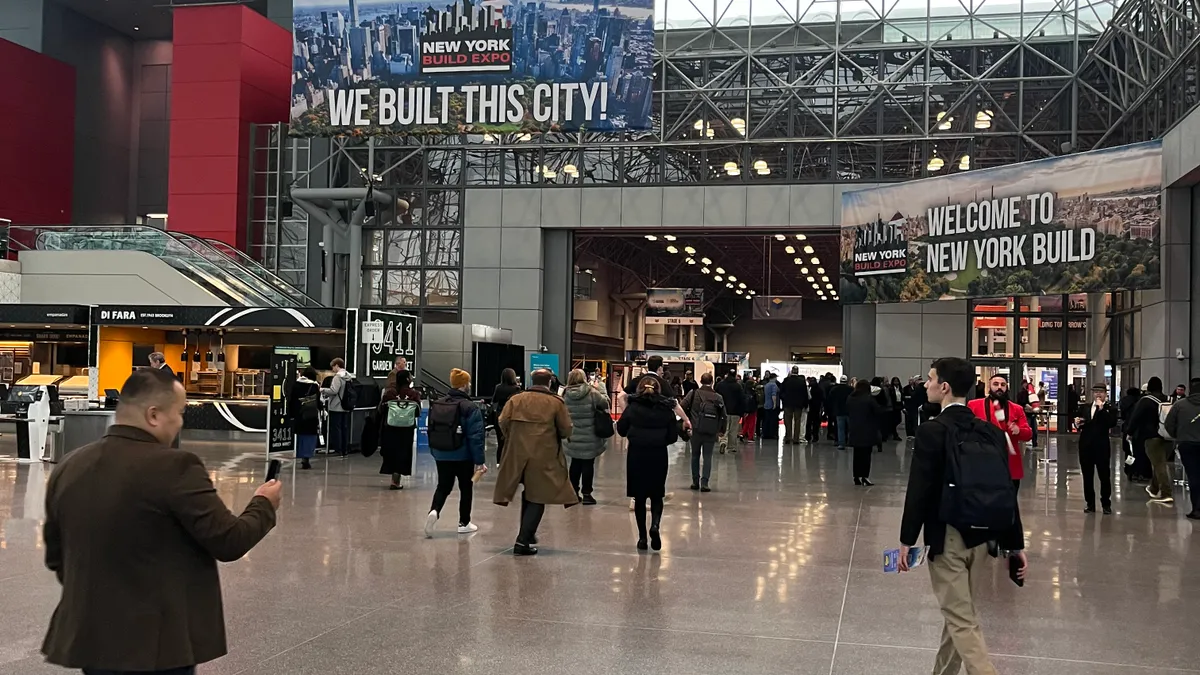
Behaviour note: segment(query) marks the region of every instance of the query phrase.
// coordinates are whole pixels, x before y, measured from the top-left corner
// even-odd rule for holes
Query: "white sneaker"
[[[1158,499],[1161,497],[1161,493],[1157,493],[1151,490],[1151,489],[1148,485],[1145,489],[1146,493],[1153,499]]]
[[[1162,497],[1158,498],[1151,499],[1152,502],[1167,505],[1173,505],[1174,501],[1173,497]]]
[[[439,517],[438,511],[431,510],[425,519],[424,531],[426,538],[432,538],[433,532]]]
[[[478,531],[478,526],[473,523],[469,523],[466,525],[462,525],[458,526],[457,532],[460,534],[469,534]]]

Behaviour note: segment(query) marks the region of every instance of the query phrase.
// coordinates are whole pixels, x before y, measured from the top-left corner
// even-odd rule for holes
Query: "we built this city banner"
[[[1045,295],[1160,288],[1160,235],[1161,141],[1156,141],[926,179],[843,194],[842,210],[840,292],[842,304],[912,302],[1023,295]]]
[[[652,108],[654,35],[653,0],[574,0],[570,1],[478,0],[429,0],[422,2],[387,0],[294,0],[294,41],[291,119],[292,135],[363,135],[425,133],[516,133],[546,131],[610,131],[649,129]]]

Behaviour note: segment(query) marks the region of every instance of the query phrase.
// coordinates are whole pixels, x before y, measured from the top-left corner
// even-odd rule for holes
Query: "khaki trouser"
[[[954,527],[947,526],[944,551],[929,563],[932,586],[944,618],[944,625],[932,675],[956,675],[964,665],[967,675],[996,675],[996,671],[990,661],[979,623],[973,596],[973,581],[982,574],[981,566],[987,557],[987,544],[967,549],[961,535]]]
[[[722,450],[727,447],[730,442],[730,436],[732,436],[732,442],[737,444],[737,438],[741,428],[741,416],[729,414],[726,418],[726,425],[724,430],[719,436],[719,444]]]
[[[1173,498],[1173,481],[1171,469],[1168,459],[1173,450],[1173,441],[1161,438],[1150,438],[1145,441],[1146,454],[1152,466],[1153,473],[1151,482],[1149,487],[1152,492],[1159,493],[1164,498]]]
[[[803,414],[806,408],[784,408],[783,412],[783,416],[785,428],[785,440],[794,441],[799,438],[800,433],[804,428]]]

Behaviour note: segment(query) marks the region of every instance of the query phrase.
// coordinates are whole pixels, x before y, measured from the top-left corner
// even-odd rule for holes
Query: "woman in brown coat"
[[[494,503],[505,506],[514,500],[519,485],[523,485],[521,525],[514,549],[514,555],[534,555],[537,529],[547,504],[574,505],[579,501],[570,483],[566,462],[561,447],[562,440],[571,437],[572,425],[565,403],[548,389],[552,374],[547,370],[538,370],[531,375],[532,389],[512,397],[503,408],[498,422],[507,444],[500,464],[494,496]]]

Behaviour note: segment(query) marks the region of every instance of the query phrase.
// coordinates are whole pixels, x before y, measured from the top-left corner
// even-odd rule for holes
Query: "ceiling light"
[[[812,285],[814,289],[820,290],[820,285],[816,283],[813,283]]]
[[[748,295],[752,295],[751,296],[755,295],[755,291],[754,290],[751,290],[747,291]]]
[[[714,278],[714,280],[719,282],[723,280],[723,277],[720,275],[715,275]]]
[[[735,290],[735,292],[739,295],[743,294],[742,293],[742,290],[740,289]]]
[[[698,131],[703,129],[705,126],[705,122],[703,119],[699,119],[693,124],[693,128]]]
[[[830,283],[825,285],[827,289],[832,289],[833,287],[834,286]]]
[[[543,177],[547,179],[553,179],[557,176],[556,172],[546,167],[543,172]]]
[[[728,283],[727,282],[726,287],[731,289],[735,287],[734,286],[732,283]]]
[[[817,257],[813,257],[812,259],[811,257],[811,263],[814,265],[819,265],[820,263],[818,258]]]
[[[725,163],[723,167],[726,172],[731,172],[740,170],[736,162],[731,161]]]
[[[727,170],[726,172],[728,176],[739,176],[741,172],[739,168],[735,168],[732,170]]]
[[[755,170],[757,171],[755,172],[760,175],[768,175],[771,173],[771,169],[768,167],[763,167],[765,168]]]
[[[696,261],[695,262],[694,258],[690,257],[686,258],[686,263],[689,265],[695,265]]]
[[[753,168],[757,171],[761,171],[769,168],[765,160],[760,159],[753,162]]]
[[[795,249],[793,246],[789,245],[785,247],[785,252],[789,254],[793,254],[795,253]]]
[[[974,129],[981,130],[990,128],[992,123],[992,114],[990,110],[985,110],[977,113],[974,125]]]
[[[736,117],[730,120],[731,125],[740,135],[745,135],[746,123],[744,119]]]
[[[807,240],[806,239],[806,235],[802,234],[796,234],[795,236],[796,240],[801,241]]]
[[[815,277],[811,276],[808,276],[806,281],[813,282],[815,281]]]
[[[710,139],[714,137],[715,133],[714,129],[710,126],[705,130],[705,132],[704,133],[706,137]]]
[[[784,241],[786,238],[786,236],[782,234],[777,234],[776,233],[775,238],[780,241]]]
[[[825,269],[822,267],[818,267],[817,269],[817,273],[820,274],[825,274]]]
[[[701,273],[706,274],[706,275],[710,273],[710,271],[708,267],[703,267],[702,266]]]
[[[801,274],[803,274],[807,275],[809,272],[809,268],[807,267],[801,267],[801,271],[800,269]]]
[[[657,236],[651,234],[647,234],[646,236],[645,234],[645,238],[650,241],[655,241],[657,240]]]
[[[709,265],[713,262],[710,259],[706,257],[701,257],[701,262],[705,265]]]
[[[666,241],[675,241],[676,237],[673,235],[668,234],[663,237]]]
[[[970,169],[970,155],[963,155],[961,158],[958,166],[959,170],[965,171]]]
[[[738,286],[740,289],[744,289],[746,288],[746,284],[744,283],[739,283]]]
[[[689,254],[690,255],[694,255],[696,251],[693,247],[689,246],[685,246],[684,248],[685,252]]]
[[[737,278],[733,275],[728,275],[727,279],[730,281],[737,281]]]
[[[578,174],[578,171],[576,166],[572,164],[568,164],[563,166],[561,170],[563,174],[574,176]]]
[[[725,270],[721,267],[717,267],[715,271],[719,274],[725,274]]]
[[[671,245],[672,246],[667,246],[666,250],[670,253],[674,254],[679,252],[678,251],[678,250],[675,246]]]
[[[829,282],[829,280],[828,276],[822,276],[821,279],[824,282]]]
[[[801,265],[803,261],[802,260],[802,259],[798,257],[793,259],[794,264],[799,265]]]
[[[934,155],[930,160],[927,166],[927,170],[934,172],[939,171],[944,165],[944,160],[938,156]]]

